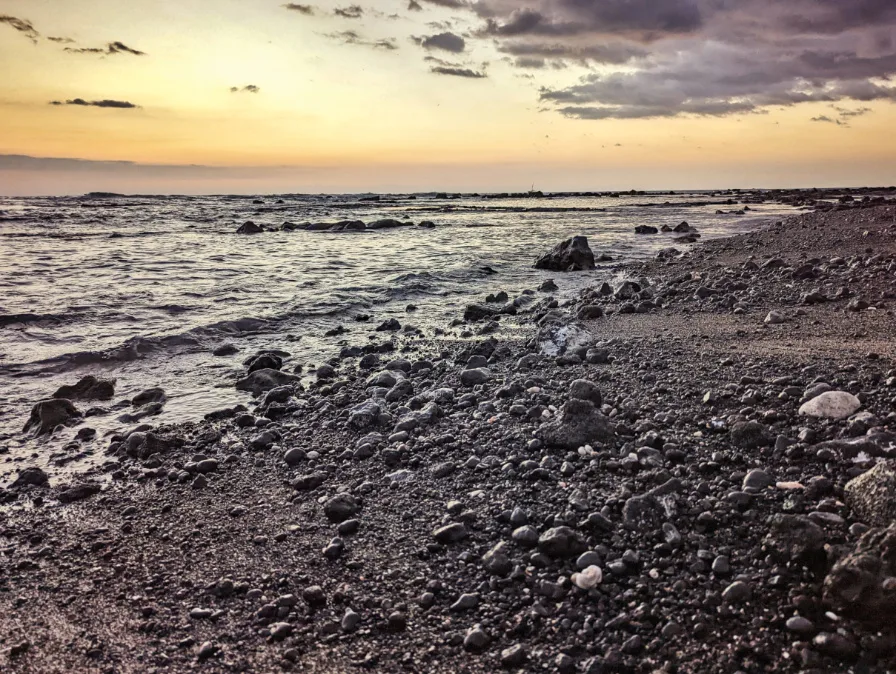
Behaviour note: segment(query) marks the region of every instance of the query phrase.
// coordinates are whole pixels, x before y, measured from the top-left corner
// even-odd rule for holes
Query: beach
[[[674,243],[612,268],[556,273],[501,298],[499,276],[487,293],[456,309],[451,332],[403,332],[401,322],[426,320],[373,312],[368,331],[300,374],[290,367],[290,344],[238,352],[243,369],[234,388],[258,395],[244,403],[227,396],[201,420],[157,424],[151,413],[99,442],[90,468],[57,474],[34,452],[6,463],[10,481],[0,492],[0,646],[2,667],[18,672],[308,671],[553,672],[887,672],[896,660],[896,558],[894,447],[896,443],[896,201],[885,195],[832,199],[823,209],[772,218],[755,231],[698,243]],[[37,411],[28,431],[35,437],[89,426],[89,381],[72,399]],[[164,403],[166,393],[148,389],[135,408]]]

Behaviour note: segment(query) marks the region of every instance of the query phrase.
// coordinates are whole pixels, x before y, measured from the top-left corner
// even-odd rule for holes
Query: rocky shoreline
[[[258,354],[239,386],[258,393],[255,406],[220,410],[201,422],[173,427],[142,427],[110,440],[107,464],[71,484],[49,487],[47,474],[22,464],[16,482],[1,491],[0,665],[16,672],[310,671],[583,672],[886,672],[896,667],[896,511],[896,476],[887,461],[896,457],[896,349],[892,340],[896,297],[896,204],[846,201],[826,211],[796,216],[763,231],[704,244],[686,254],[666,249],[656,261],[630,266],[622,278],[595,278],[579,299],[552,299],[550,284],[514,299],[494,297],[464,312],[471,341],[428,340],[383,329],[316,370],[316,381],[305,389],[278,354]],[[35,412],[31,432],[50,431],[77,406],[63,402]],[[496,337],[507,323],[526,326],[523,338]],[[162,392],[139,402],[158,405]]]

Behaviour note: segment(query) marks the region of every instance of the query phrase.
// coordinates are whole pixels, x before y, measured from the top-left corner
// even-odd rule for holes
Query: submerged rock
[[[595,268],[595,262],[594,255],[590,248],[586,236],[576,236],[562,242],[549,252],[538,259],[535,264],[535,268],[549,270],[567,272],[574,271],[591,270]]]
[[[236,230],[236,234],[255,234],[265,232],[264,228],[258,225],[251,221],[247,221]]]

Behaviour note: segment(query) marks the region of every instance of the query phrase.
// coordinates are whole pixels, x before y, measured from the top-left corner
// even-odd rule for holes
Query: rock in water
[[[847,418],[860,409],[861,403],[856,397],[849,393],[842,391],[831,391],[822,394],[803,404],[799,409],[799,415],[838,420]]]
[[[595,262],[594,255],[590,248],[586,236],[576,236],[559,244],[549,252],[538,259],[535,264],[535,268],[549,270],[566,272],[573,271],[591,270],[595,268]]]
[[[577,399],[573,399],[565,403],[561,409],[559,418],[545,424],[538,429],[537,434],[547,445],[575,450],[584,445],[594,442],[607,442],[613,439],[615,432],[614,426],[604,415],[600,413],[590,401]]]
[[[254,234],[261,233],[265,230],[261,226],[257,225],[251,221],[247,221],[236,230],[236,234]]]
[[[33,408],[29,419],[22,432],[31,432],[36,436],[44,435],[50,433],[59,425],[67,425],[76,420],[81,418],[81,414],[69,400],[63,399],[52,399],[39,402]]]
[[[896,521],[896,471],[891,464],[881,462],[877,464],[873,469],[849,481],[844,488],[844,501],[851,509],[854,516],[868,524],[876,526],[888,526]]]
[[[98,379],[90,374],[80,379],[76,385],[60,387],[53,396],[53,398],[62,398],[70,400],[106,400],[110,399],[114,396],[115,380],[108,380]]]
[[[647,225],[639,225],[635,227],[635,234],[656,234],[660,231],[655,227]]]
[[[49,480],[48,475],[41,469],[37,467],[27,467],[21,471],[14,482],[10,486],[10,488],[17,488],[25,486],[44,486],[48,484]]]
[[[251,373],[246,377],[238,381],[235,386],[239,390],[251,392],[256,395],[278,387],[293,384],[297,384],[301,381],[299,377],[271,369],[262,369]]]
[[[893,581],[896,576],[896,523],[886,528],[871,529],[860,538],[854,550],[838,561],[824,581],[824,599],[838,611],[880,625],[891,625],[896,616],[896,588]]]

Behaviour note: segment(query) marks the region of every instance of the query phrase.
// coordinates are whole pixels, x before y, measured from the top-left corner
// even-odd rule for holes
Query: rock
[[[525,646],[521,644],[516,644],[502,650],[500,656],[501,665],[506,668],[513,668],[522,666],[527,661],[528,655]]]
[[[288,385],[296,385],[300,383],[301,379],[297,376],[288,374],[275,369],[262,369],[253,372],[246,377],[238,381],[235,386],[237,390],[247,391],[252,393],[257,396],[272,389]]]
[[[891,626],[896,618],[896,552],[896,523],[884,528],[877,528],[867,531],[857,542],[854,549],[836,563],[825,579],[823,587],[823,599],[840,612],[880,627]]]
[[[298,465],[306,459],[306,452],[300,448],[294,447],[285,452],[284,457],[284,461],[290,466]]]
[[[469,534],[465,526],[460,523],[452,523],[439,528],[433,532],[433,536],[438,543],[446,544],[455,543],[466,538]]]
[[[133,406],[138,407],[155,403],[163,403],[168,399],[163,389],[157,387],[155,388],[146,389],[132,398],[131,403]]]
[[[799,409],[799,415],[838,420],[847,418],[859,410],[862,403],[852,394],[842,391],[829,391],[818,396],[803,404]]]
[[[764,539],[764,545],[772,550],[783,560],[804,559],[823,550],[825,542],[825,536],[824,531],[807,517],[803,515],[794,515],[777,513],[768,519],[769,532]]]
[[[484,631],[480,625],[476,625],[467,632],[463,641],[463,646],[465,650],[472,652],[479,652],[483,650],[487,647],[491,640],[487,633]]]
[[[394,318],[390,318],[379,325],[376,329],[377,332],[392,332],[400,330],[402,326],[398,320]]]
[[[537,430],[536,435],[549,446],[565,448],[575,450],[584,445],[594,442],[606,443],[612,440],[615,435],[615,429],[607,417],[600,413],[590,401],[573,399],[566,402],[561,409],[558,419],[544,424]]]
[[[168,452],[172,447],[174,443],[165,437],[151,432],[134,432],[128,436],[124,444],[125,448],[125,453],[132,458],[141,459],[145,459],[155,454],[163,454]]]
[[[324,510],[325,514],[330,521],[336,523],[342,522],[356,515],[360,510],[360,505],[358,501],[354,496],[344,493],[340,493],[327,500],[324,506]]]
[[[595,268],[595,262],[594,255],[590,248],[586,236],[577,236],[566,240],[559,244],[549,252],[538,259],[535,264],[535,269],[540,269],[565,272],[591,270]]]
[[[455,612],[465,611],[476,607],[479,603],[479,594],[470,593],[461,595],[448,609]]]
[[[264,228],[250,221],[247,221],[236,230],[236,234],[255,234],[264,232]]]
[[[651,234],[656,234],[660,231],[655,227],[647,225],[639,225],[635,227],[635,233],[640,235]]]
[[[283,365],[283,361],[281,357],[275,354],[263,352],[246,359],[243,364],[247,366],[247,373],[251,374],[254,372],[266,369],[277,370],[281,370]]]
[[[856,298],[847,303],[847,310],[854,312],[858,312],[863,311],[869,308],[870,304],[866,301],[860,298]]]
[[[502,541],[486,553],[482,558],[482,562],[485,569],[491,574],[498,576],[504,576],[510,573],[514,567],[506,552],[507,548],[507,544]]]
[[[552,528],[544,532],[538,539],[538,549],[542,552],[551,557],[558,558],[566,558],[578,556],[586,549],[585,543],[577,532],[566,526],[561,526]]]
[[[349,607],[346,612],[341,621],[341,629],[347,633],[352,633],[356,631],[360,625],[362,619],[360,615],[351,609]]]
[[[26,433],[30,432],[37,436],[52,433],[55,428],[60,425],[70,425],[80,419],[82,415],[69,400],[59,398],[41,401],[32,408],[30,417],[22,430]]]
[[[546,279],[539,287],[539,291],[544,292],[553,292],[559,290],[559,288],[556,283],[556,282],[551,279]]]
[[[61,487],[57,496],[61,503],[71,503],[83,500],[101,491],[100,485],[95,483],[86,482],[67,487]]]
[[[674,227],[672,231],[676,233],[682,233],[695,232],[696,228],[691,227],[688,222],[684,221]]]
[[[849,481],[844,488],[844,501],[851,510],[854,516],[867,524],[886,527],[896,522],[896,471],[891,463],[881,462],[865,473]]]
[[[590,381],[582,379],[578,379],[573,381],[570,386],[570,397],[574,399],[585,400],[591,402],[597,409],[602,405],[602,397],[601,392],[597,385]]]
[[[574,584],[581,589],[586,590],[592,589],[601,583],[603,578],[602,570],[597,565],[590,565],[582,571],[572,575],[571,579]]]
[[[603,308],[599,305],[590,304],[581,307],[577,313],[577,318],[580,320],[591,320],[603,317],[605,313]]]
[[[37,467],[28,467],[21,470],[15,480],[10,486],[10,488],[20,488],[26,486],[46,486],[49,481],[48,475],[41,469]]]
[[[751,587],[743,581],[736,581],[728,586],[722,593],[722,599],[729,604],[740,604],[749,600],[752,595]]]
[[[783,313],[776,311],[770,311],[764,320],[764,323],[773,325],[774,324],[781,324],[787,321],[787,317]]]
[[[87,375],[78,381],[77,384],[70,386],[62,386],[54,393],[53,398],[62,398],[70,400],[106,400],[110,399],[114,396],[115,384],[115,380],[98,379],[91,375]]]
[[[813,623],[805,618],[800,616],[793,616],[786,621],[785,626],[788,630],[797,634],[804,635],[812,634],[815,630]]]
[[[766,427],[757,421],[737,422],[731,429],[731,437],[733,444],[742,449],[754,449],[771,444],[771,436]]]
[[[358,429],[365,429],[378,423],[381,410],[380,406],[372,400],[368,400],[353,407],[349,413],[348,424],[352,427]]]
[[[213,355],[217,357],[224,357],[236,354],[240,351],[236,346],[231,343],[226,343],[219,346],[212,351]]]
[[[748,489],[763,490],[775,483],[774,481],[768,473],[760,469],[753,469],[747,473],[743,480],[742,487],[744,490]]]
[[[476,385],[486,383],[491,377],[490,371],[486,368],[475,368],[462,371],[460,375],[461,384],[467,387],[472,387]]]

